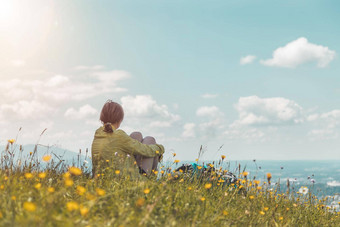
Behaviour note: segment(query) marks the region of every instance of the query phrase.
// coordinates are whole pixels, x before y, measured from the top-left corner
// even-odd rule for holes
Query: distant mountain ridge
[[[37,146],[33,144],[22,145],[22,151],[20,151],[20,145],[14,144],[9,146],[9,151],[14,153],[14,158],[16,161],[19,157],[24,158],[28,158],[31,156],[30,154],[32,151],[32,156],[36,148],[36,153],[34,154],[35,158],[37,158],[41,160],[44,155],[52,155],[52,159],[56,161],[59,161],[59,159],[64,160],[66,164],[67,163],[71,164],[73,162],[77,163],[79,158],[79,163],[83,163],[85,159],[87,163],[91,162],[90,156],[90,152],[89,149],[86,155],[86,150],[80,152],[82,153],[76,152],[74,152],[66,149],[60,148],[53,146],[37,145]],[[2,155],[3,157],[3,152],[5,152],[6,146],[0,146],[1,157]]]

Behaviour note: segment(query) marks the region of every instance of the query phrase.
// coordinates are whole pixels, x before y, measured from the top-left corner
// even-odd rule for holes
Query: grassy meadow
[[[21,146],[14,146],[15,140],[9,140],[6,149],[1,152],[0,195],[0,226],[340,226],[340,218],[338,213],[325,205],[326,199],[317,199],[311,192],[307,190],[300,193],[289,190],[282,192],[278,190],[278,183],[275,187],[270,186],[271,174],[267,173],[267,181],[260,181],[250,176],[243,170],[235,173],[239,180],[234,184],[227,184],[218,176],[229,171],[221,169],[218,165],[214,166],[215,170],[208,174],[190,175],[180,171],[174,172],[180,160],[175,160],[171,166],[160,166],[159,171],[155,172],[141,180],[131,180],[112,168],[93,179],[89,170],[81,163],[75,163],[71,166],[67,165],[61,160],[52,159],[53,154],[47,154],[40,159],[36,157],[34,149],[27,157],[20,157]],[[223,155],[220,160],[215,160],[220,164],[228,160]],[[15,159],[16,154],[21,159]]]

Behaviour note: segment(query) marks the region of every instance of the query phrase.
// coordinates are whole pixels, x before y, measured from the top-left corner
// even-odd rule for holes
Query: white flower
[[[306,195],[308,192],[308,188],[303,186],[299,189],[299,193]]]

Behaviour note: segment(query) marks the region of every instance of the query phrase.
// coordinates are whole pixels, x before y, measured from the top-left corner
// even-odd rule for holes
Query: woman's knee
[[[141,133],[142,132],[132,132],[130,135],[130,137],[137,140],[137,141],[142,142],[143,141],[143,137]]]
[[[142,141],[142,143],[147,144],[156,144],[156,142],[155,138],[150,136],[146,136]]]

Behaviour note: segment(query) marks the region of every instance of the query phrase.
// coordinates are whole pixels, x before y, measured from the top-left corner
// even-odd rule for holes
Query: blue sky
[[[0,143],[5,144],[8,139],[16,136],[18,127],[23,126],[18,143],[35,143],[44,128],[49,128],[41,139],[42,143],[75,150],[90,147],[94,131],[100,124],[98,120],[100,108],[108,98],[122,104],[127,114],[121,128],[129,133],[137,129],[146,135],[154,135],[157,141],[165,145],[168,158],[174,151],[181,160],[195,159],[201,144],[205,150],[204,159],[216,159],[223,153],[230,159],[339,159],[340,115],[339,39],[340,27],[337,1],[160,1],[95,1],[91,0],[73,1],[48,1],[36,0],[29,3],[17,1],[4,1],[0,11],[0,47],[3,51],[0,55],[1,100],[0,105]]]

